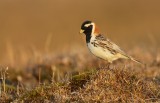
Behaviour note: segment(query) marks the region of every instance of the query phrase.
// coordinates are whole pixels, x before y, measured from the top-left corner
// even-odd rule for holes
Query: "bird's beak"
[[[80,35],[81,34],[85,31],[81,29],[80,31]]]

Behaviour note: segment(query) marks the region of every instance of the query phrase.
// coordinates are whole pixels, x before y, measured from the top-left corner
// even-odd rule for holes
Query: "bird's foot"
[[[107,69],[111,69],[110,68],[111,63],[108,63],[106,67]]]
[[[110,63],[108,63],[108,64],[100,68],[105,69],[110,69]]]

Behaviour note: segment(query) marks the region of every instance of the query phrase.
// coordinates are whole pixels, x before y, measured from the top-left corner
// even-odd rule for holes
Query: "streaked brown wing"
[[[107,50],[111,51],[112,54],[116,54],[119,53],[127,57],[129,57],[125,52],[121,50],[119,46],[118,46],[114,43],[108,39],[107,39],[102,35],[98,35],[97,37],[96,35],[96,40],[100,47],[101,45],[102,48],[109,49]]]

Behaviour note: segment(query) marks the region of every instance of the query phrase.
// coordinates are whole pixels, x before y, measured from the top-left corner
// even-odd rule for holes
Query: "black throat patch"
[[[91,38],[91,32],[90,34],[86,34],[86,42],[89,43]]]

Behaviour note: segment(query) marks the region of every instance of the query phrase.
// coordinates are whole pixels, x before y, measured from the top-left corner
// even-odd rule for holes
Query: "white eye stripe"
[[[83,26],[88,27],[93,24],[86,24]]]

